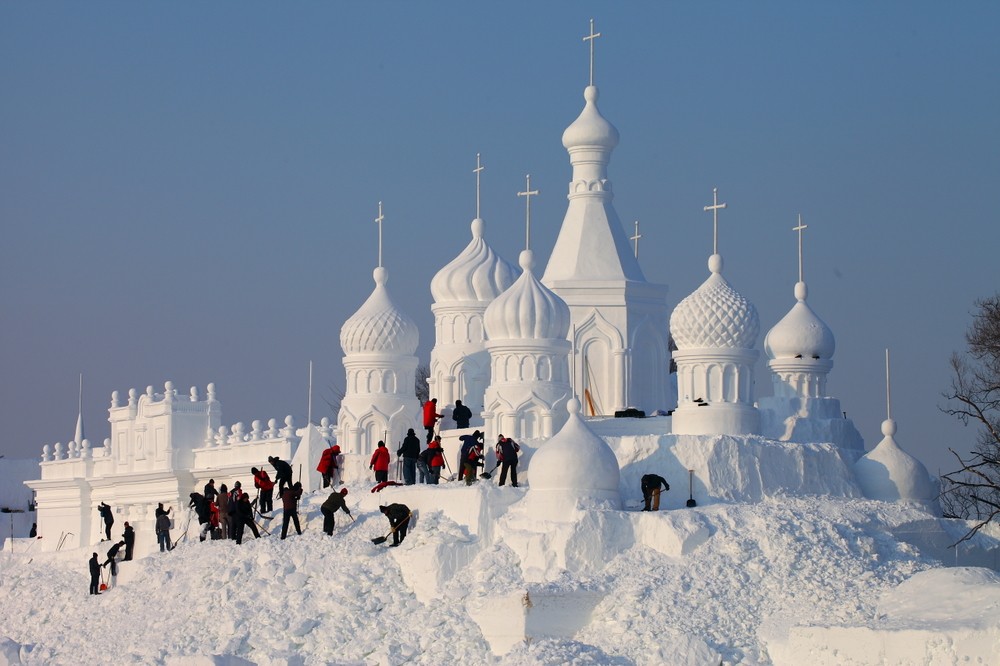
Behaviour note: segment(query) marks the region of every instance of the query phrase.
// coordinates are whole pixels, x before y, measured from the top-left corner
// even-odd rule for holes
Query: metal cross
[[[526,174],[526,191],[516,193],[519,197],[524,196],[526,199],[526,242],[525,249],[530,249],[530,197],[539,194],[539,190],[531,190],[530,181],[530,174]]]
[[[480,177],[481,173],[486,168],[481,164],[480,157],[480,153],[477,153],[477,168],[472,171],[476,174],[476,218],[480,219]]]
[[[583,41],[590,42],[590,85],[594,86],[594,40],[603,35],[594,32],[594,19],[590,19],[590,35],[583,37]]]
[[[801,214],[798,214],[798,225],[791,230],[798,232],[798,266],[799,270],[798,279],[799,283],[803,281],[803,231],[809,227],[803,224]]]
[[[704,207],[705,212],[712,211],[713,215],[713,254],[718,254],[718,210],[724,209],[728,208],[726,203],[719,204],[717,195],[718,189],[713,187],[713,205]]]
[[[378,267],[382,267],[382,224],[384,220],[384,217],[381,200],[378,203],[378,215],[374,220],[378,227]]]
[[[642,237],[639,231],[639,222],[637,219],[634,223],[635,227],[635,234],[629,239],[634,241],[634,249],[635,257],[638,258],[638,240]]]

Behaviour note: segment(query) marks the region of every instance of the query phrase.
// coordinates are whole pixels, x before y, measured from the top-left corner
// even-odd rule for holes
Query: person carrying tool
[[[390,458],[389,450],[387,449],[384,441],[379,440],[370,461],[370,469],[374,470],[376,483],[388,482],[388,473]]]
[[[643,511],[658,511],[659,507],[661,488],[669,492],[670,486],[664,478],[654,474],[647,474],[641,477],[641,489],[643,494],[644,504]],[[652,510],[650,506],[652,500]]]
[[[293,478],[293,472],[289,463],[276,456],[269,456],[268,460],[275,469],[276,476],[274,481],[278,486],[279,495],[284,487],[288,486],[292,486]]]
[[[437,412],[437,399],[433,398],[423,404],[423,425],[427,432],[426,441],[429,444],[433,439],[436,423],[443,415]]]
[[[324,518],[323,530],[325,534],[332,536],[335,525],[335,513],[338,509],[344,511],[349,517],[352,514],[347,506],[345,498],[349,490],[345,487],[338,492],[333,492],[330,496],[321,506],[321,512]]]
[[[321,474],[323,482],[323,488],[327,488],[332,484],[334,476],[338,468],[337,458],[340,453],[340,448],[337,444],[324,449],[316,469]]]
[[[483,443],[477,442],[470,450],[468,455],[464,460],[465,479],[466,485],[472,485],[477,479],[477,468],[484,465]]]
[[[473,447],[478,443],[482,443],[483,435],[479,430],[475,430],[471,435],[467,434],[459,437],[461,444],[459,456],[458,475],[458,480],[462,480],[464,473],[464,463]]]
[[[105,540],[111,541],[111,530],[114,523],[114,519],[112,509],[108,504],[101,502],[99,505],[98,510],[104,521],[105,533]]]
[[[289,522],[293,522],[298,535],[302,534],[298,516],[297,507],[303,491],[302,486],[300,482],[296,482],[292,487],[284,489],[280,495],[282,501],[283,515],[283,519],[281,537],[282,540],[286,539],[288,530]]]
[[[380,510],[387,518],[392,528],[393,542],[390,547],[396,547],[405,539],[411,514],[410,510],[405,504],[394,503],[387,506],[380,506]],[[385,540],[384,536],[378,544]]]
[[[273,489],[275,484],[269,477],[266,471],[254,467],[250,468],[254,478],[254,485],[259,491],[258,511],[261,513],[271,513],[273,510]]]
[[[254,510],[247,493],[241,493],[240,498],[236,503],[235,539],[237,544],[241,544],[245,528],[249,527],[255,538],[260,538],[260,534],[254,521]]]
[[[118,571],[117,564],[117,556],[120,549],[126,543],[123,541],[119,541],[110,548],[107,553],[107,560],[100,566],[108,566],[110,563],[110,573],[112,580],[116,579]]]

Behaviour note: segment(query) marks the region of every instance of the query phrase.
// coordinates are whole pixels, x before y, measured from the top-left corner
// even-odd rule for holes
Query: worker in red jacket
[[[370,469],[374,470],[375,474],[375,479],[376,483],[388,481],[388,473],[390,458],[390,454],[385,445],[385,442],[380,440],[371,458],[370,465]]]
[[[443,414],[437,413],[437,399],[434,398],[423,404],[423,425],[427,432],[426,442],[429,444],[433,439],[434,435],[435,426],[438,419],[442,418]]]
[[[251,471],[254,477],[254,482],[255,488],[259,489],[259,498],[258,511],[261,513],[271,513],[273,510],[273,492],[274,484],[265,470],[252,467]]]
[[[340,453],[340,449],[339,445],[334,445],[325,449],[322,454],[318,465],[316,469],[322,475],[323,481],[323,488],[329,487],[333,481],[333,478],[338,468],[337,458]]]

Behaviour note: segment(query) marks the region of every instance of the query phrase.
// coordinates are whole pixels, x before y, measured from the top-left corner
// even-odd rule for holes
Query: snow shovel
[[[689,470],[689,498],[686,503],[687,508],[691,508],[697,506],[696,502],[693,498],[693,474],[694,470]]]
[[[108,590],[108,586],[107,585],[106,580],[102,566],[101,573],[101,583],[99,587],[99,592],[104,592]]]
[[[394,527],[384,536],[376,537],[371,539],[372,543],[377,545],[383,543],[391,536],[396,532],[399,527],[405,522],[407,522],[412,514],[412,512],[408,514],[406,518]]]
[[[498,462],[497,465],[488,472],[484,472],[480,474],[480,478],[486,479],[490,479],[493,473],[499,468],[502,463]]]

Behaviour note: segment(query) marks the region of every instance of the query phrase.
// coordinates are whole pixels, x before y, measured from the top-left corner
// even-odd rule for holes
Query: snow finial
[[[718,187],[713,187],[713,204],[709,206],[705,206],[704,209],[706,212],[711,211],[713,215],[713,255],[718,255],[718,211],[727,208],[727,203],[718,204]]]
[[[378,203],[378,215],[374,220],[378,227],[378,267],[382,267],[382,224],[384,220],[384,217],[381,200]]]
[[[638,259],[638,250],[639,240],[642,236],[639,232],[639,221],[635,219],[634,223],[635,229],[634,235],[630,238],[634,243],[634,256]]]
[[[526,199],[526,240],[525,249],[530,251],[530,197],[539,194],[539,190],[531,190],[530,181],[530,174],[526,174],[526,191],[516,193],[519,197],[524,196]]]
[[[583,37],[583,42],[589,42],[590,52],[590,74],[589,85],[594,87],[594,46],[596,38],[601,37],[601,33],[594,33],[594,19],[590,18],[590,35]]]
[[[477,153],[477,167],[473,171],[476,176],[476,219],[481,219],[480,210],[481,197],[480,194],[480,184],[481,172],[485,170],[485,167],[481,164],[480,153]]]

